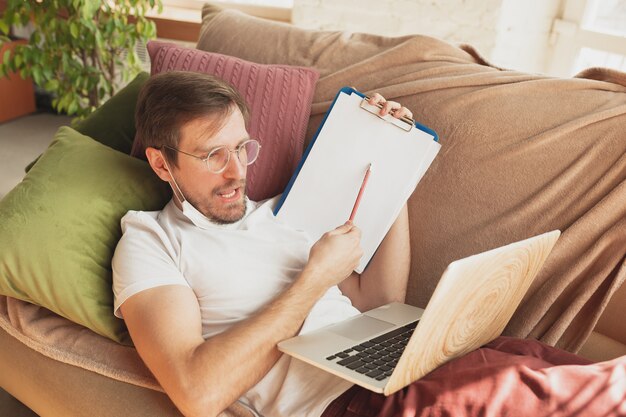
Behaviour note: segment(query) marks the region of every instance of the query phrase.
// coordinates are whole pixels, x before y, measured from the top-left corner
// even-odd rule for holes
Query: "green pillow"
[[[131,150],[135,134],[135,129],[134,116],[136,103],[140,89],[150,76],[147,72],[140,72],[132,81],[106,102],[83,120],[76,123],[74,127],[77,131],[94,139],[116,150],[129,154]],[[30,170],[37,160],[37,158],[25,168],[26,173]]]
[[[113,305],[111,259],[121,235],[120,219],[129,210],[160,210],[170,198],[169,186],[155,175],[147,163],[107,147],[67,127],[61,127],[49,147],[22,181],[0,201],[0,294],[6,295],[40,305],[90,329],[101,335],[126,344],[130,343],[123,321],[114,317]]]

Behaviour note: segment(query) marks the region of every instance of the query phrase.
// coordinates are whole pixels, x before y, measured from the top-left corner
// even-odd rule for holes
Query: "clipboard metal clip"
[[[415,121],[407,116],[403,116],[401,119],[396,118],[389,114],[382,116],[379,113],[380,109],[384,108],[382,104],[372,105],[368,102],[371,97],[365,96],[361,102],[360,107],[365,110],[386,121],[391,123],[397,127],[402,129],[407,132],[409,132],[413,129]]]

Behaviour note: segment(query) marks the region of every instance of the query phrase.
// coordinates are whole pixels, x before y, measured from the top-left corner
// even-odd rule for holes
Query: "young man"
[[[328,232],[317,242],[279,222],[272,214],[275,199],[260,203],[250,202],[245,195],[247,165],[253,163],[259,152],[258,143],[249,137],[246,127],[247,109],[238,93],[228,85],[207,75],[173,71],[150,78],[140,94],[136,115],[137,133],[145,145],[148,162],[159,177],[171,185],[175,196],[161,212],[129,212],[122,220],[123,235],[113,259],[115,314],[125,319],[137,350],[175,404],[187,416],[214,416],[238,399],[261,414],[269,416],[320,415],[327,405],[352,385],[340,379],[280,354],[275,344],[299,333],[302,328],[316,328],[395,300],[404,301],[410,258],[407,210],[406,205],[363,274],[353,272],[361,256],[359,228],[348,223]],[[370,101],[385,103],[381,113],[393,112],[395,117],[413,116],[396,102],[386,102],[378,93]]]
[[[404,301],[410,259],[407,209],[403,209],[363,274],[353,272],[361,256],[359,228],[348,223],[328,232],[317,242],[279,222],[271,212],[276,199],[256,203],[245,199],[246,167],[257,159],[260,148],[246,131],[247,110],[240,96],[227,84],[203,74],[174,72],[154,76],[143,86],[136,113],[137,133],[147,147],[146,156],[157,175],[172,186],[174,197],[160,212],[129,212],[122,220],[123,235],[112,260],[116,316],[124,318],[139,354],[178,408],[187,416],[214,416],[238,400],[265,417],[315,416],[330,417],[443,415],[466,416],[575,416],[626,416],[626,357],[598,364],[535,342],[501,338],[459,360],[452,361],[388,398],[372,393],[278,352],[276,344],[303,331],[335,322],[394,300]],[[395,117],[412,116],[409,110],[376,94],[371,102],[385,103],[381,113],[393,111]]]

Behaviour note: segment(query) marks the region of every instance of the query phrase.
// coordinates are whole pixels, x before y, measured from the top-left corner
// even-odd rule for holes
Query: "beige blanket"
[[[376,91],[409,107],[418,121],[434,129],[440,136],[441,152],[409,201],[412,254],[408,302],[425,307],[446,265],[453,260],[554,229],[560,229],[564,234],[504,333],[508,335],[534,338],[575,352],[587,338],[612,294],[626,278],[626,74],[595,68],[580,75],[586,78],[562,79],[499,69],[488,65],[471,47],[460,48],[426,36],[390,38],[361,34],[310,31],[251,17],[235,11],[223,11],[207,5],[198,48],[258,62],[312,66],[322,73],[316,89],[307,138],[311,139],[337,90],[347,84],[367,93]]]

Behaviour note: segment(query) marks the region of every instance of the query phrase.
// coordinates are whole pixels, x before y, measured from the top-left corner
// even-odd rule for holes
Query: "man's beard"
[[[216,224],[232,224],[242,219],[246,213],[247,201],[245,180],[233,181],[220,189],[239,188],[242,195],[242,198],[232,203],[230,203],[216,207],[211,204],[200,204],[190,201],[203,215]],[[212,194],[215,198],[219,199],[218,190],[215,190]]]

